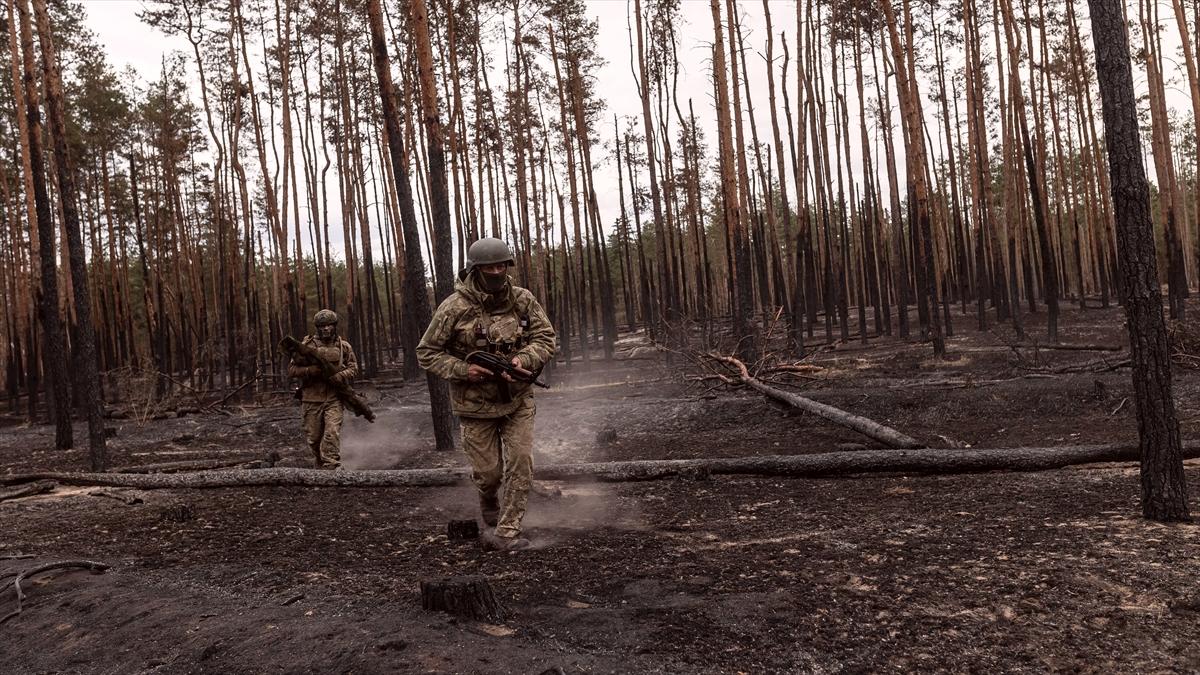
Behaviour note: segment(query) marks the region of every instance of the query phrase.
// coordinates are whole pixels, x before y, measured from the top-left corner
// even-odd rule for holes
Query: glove
[[[348,380],[348,371],[343,370],[339,372],[332,376],[331,381],[338,384],[345,384]]]
[[[303,369],[303,377],[319,377],[322,373],[322,369],[318,366],[308,366]]]

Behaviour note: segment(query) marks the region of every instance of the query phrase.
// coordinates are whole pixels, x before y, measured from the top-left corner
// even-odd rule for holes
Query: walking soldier
[[[513,254],[503,240],[488,237],[478,240],[468,248],[468,267],[459,273],[454,293],[439,305],[418,347],[417,356],[421,367],[449,381],[454,413],[460,418],[463,449],[470,461],[484,522],[495,529],[484,533],[484,544],[502,550],[526,548],[530,542],[520,534],[532,477],[532,443],[536,407],[530,390],[532,381],[556,351],[555,332],[545,312],[529,290],[513,285],[506,272],[514,263]],[[468,361],[474,351],[500,356],[519,370],[517,378]]]

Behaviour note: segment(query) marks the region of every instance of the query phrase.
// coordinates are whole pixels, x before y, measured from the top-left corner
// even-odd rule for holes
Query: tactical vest
[[[474,350],[484,351],[503,356],[511,356],[528,344],[529,318],[527,314],[518,312],[501,315],[492,315],[481,309],[474,324],[473,341]]]

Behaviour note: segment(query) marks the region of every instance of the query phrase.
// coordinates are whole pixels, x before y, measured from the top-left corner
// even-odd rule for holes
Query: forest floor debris
[[[546,483],[532,495],[527,523],[532,550],[495,554],[447,538],[447,522],[476,517],[471,487],[377,489],[258,487],[142,493],[145,503],[131,504],[65,488],[0,504],[0,557],[6,570],[65,558],[101,559],[113,567],[101,576],[64,574],[27,595],[22,614],[4,624],[6,662],[16,671],[341,672],[682,672],[1043,671],[1050,670],[1175,671],[1200,669],[1200,614],[1194,588],[1200,569],[1200,527],[1150,523],[1140,518],[1137,467],[1097,464],[1043,472],[929,476],[885,475],[832,479],[696,476],[646,483]],[[933,361],[928,346],[886,338],[825,349],[808,361],[816,378],[794,383],[803,395],[877,420],[938,448],[1073,445],[1137,442],[1128,370],[1025,376],[1025,365],[995,336],[966,331],[948,340],[949,360]],[[756,391],[712,391],[674,367],[643,359],[585,370],[577,366],[548,373],[553,389],[540,395],[535,457],[541,464],[829,452],[863,437],[798,410],[773,407]],[[233,418],[210,413],[151,421],[123,419],[110,446],[114,464],[217,460],[276,449],[280,466],[307,466],[296,409],[265,400]],[[421,385],[390,389],[375,425],[348,419],[343,454],[350,469],[462,467],[462,455],[435,452]],[[482,624],[420,609],[421,580],[485,576],[508,613],[502,624]],[[87,468],[84,451],[55,452],[48,427],[10,426],[0,432],[0,475]],[[1115,344],[1124,340],[1118,308],[1082,312],[1063,309],[1062,333],[1073,344]],[[1200,437],[1200,371],[1179,370],[1175,382],[1184,439]],[[1041,351],[1041,367],[1051,369],[1079,362],[1069,350]],[[12,590],[0,597],[0,615],[14,610]],[[1200,485],[1200,462],[1188,461],[1187,478]]]

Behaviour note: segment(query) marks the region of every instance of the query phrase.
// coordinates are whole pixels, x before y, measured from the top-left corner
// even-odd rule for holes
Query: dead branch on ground
[[[224,412],[223,407],[230,399],[238,394],[248,386],[257,382],[262,376],[261,367],[256,371],[255,376],[229,392],[217,402],[206,407],[206,410]]]
[[[769,386],[759,379],[751,375],[744,363],[733,357],[712,353],[708,353],[708,358],[732,367],[741,383],[754,389],[770,398],[811,413],[860,433],[894,448],[918,448],[924,446],[920,442],[891,428],[864,417],[853,414],[829,405]]]
[[[85,560],[69,560],[49,563],[27,570],[15,574],[9,573],[4,576],[14,576],[13,580],[0,587],[0,593],[4,592],[10,585],[15,589],[17,604],[16,609],[0,619],[0,626],[20,614],[23,610],[23,601],[26,596],[21,587],[21,582],[38,574],[57,569],[87,569],[95,573],[100,573],[110,568],[109,564]]]
[[[1124,345],[1092,344],[1042,343],[1036,343],[1030,346],[1036,349],[1064,351],[1106,351],[1119,352],[1125,349]]]

